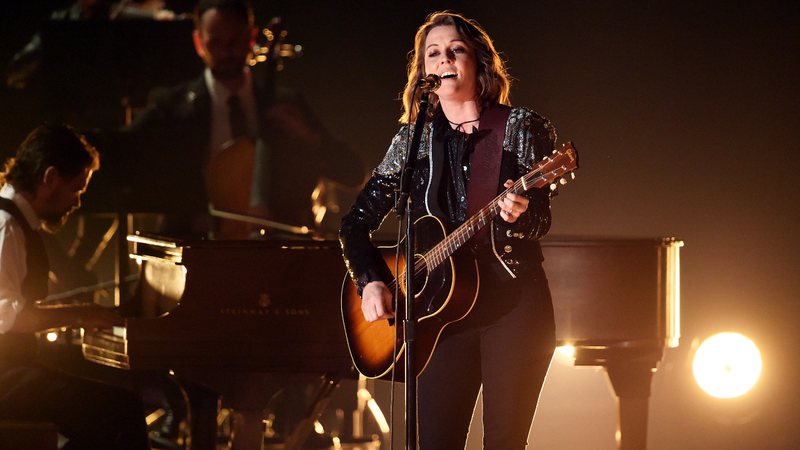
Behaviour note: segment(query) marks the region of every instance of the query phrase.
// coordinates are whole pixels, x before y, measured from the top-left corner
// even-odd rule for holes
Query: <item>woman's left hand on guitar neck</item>
[[[529,199],[522,195],[509,192],[506,196],[498,201],[498,204],[500,208],[500,217],[508,223],[514,223],[528,208]],[[504,184],[504,187],[509,188],[514,184],[513,180],[508,179]]]

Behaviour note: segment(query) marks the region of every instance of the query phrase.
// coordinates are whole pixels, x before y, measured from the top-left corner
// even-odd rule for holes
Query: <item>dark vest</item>
[[[31,228],[21,211],[10,199],[0,198],[0,209],[9,213],[17,222],[23,230],[25,238],[27,272],[21,286],[22,294],[27,303],[25,307],[31,307],[32,302],[42,299],[48,294],[48,282],[49,264],[43,241],[39,233]],[[6,367],[31,361],[35,357],[36,343],[33,334],[8,332],[0,336],[0,365]]]

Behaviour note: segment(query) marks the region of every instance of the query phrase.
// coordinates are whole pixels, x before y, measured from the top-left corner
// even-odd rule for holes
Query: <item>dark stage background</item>
[[[258,2],[258,21],[264,25],[272,14],[284,17],[290,41],[304,45],[304,57],[288,62],[281,82],[302,92],[328,127],[365,157],[370,167],[379,161],[395,131],[407,54],[416,28],[432,10],[452,8],[480,20],[506,58],[514,78],[513,104],[529,106],[554,121],[561,141],[573,139],[582,156],[577,181],[566,186],[553,203],[553,236],[641,237],[675,236],[685,241],[682,257],[682,346],[668,353],[654,379],[650,413],[650,449],[765,448],[800,448],[799,413],[796,404],[800,400],[797,321],[800,314],[800,239],[795,228],[800,217],[800,94],[800,3],[768,1],[663,1],[401,2],[393,3],[358,1],[318,2]],[[551,375],[533,436],[545,448],[613,448],[613,401],[600,371],[579,375],[584,384],[563,383],[560,370]],[[761,349],[765,368],[754,390],[738,400],[716,400],[699,391],[691,378],[690,357],[697,341],[719,331],[738,331],[751,337]],[[41,121],[43,100],[32,93],[1,88],[0,95],[0,150],[8,156],[27,131]],[[41,17],[62,2],[45,1],[5,7],[0,55],[6,61],[34,32]],[[603,417],[580,414],[581,410],[595,411]],[[191,58],[191,43],[187,35],[185,44]],[[187,63],[187,77],[197,68]]]

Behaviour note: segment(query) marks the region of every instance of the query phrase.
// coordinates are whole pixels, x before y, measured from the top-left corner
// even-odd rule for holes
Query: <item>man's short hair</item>
[[[15,156],[7,161],[4,169],[0,176],[0,183],[5,182],[11,184],[15,189],[34,193],[41,182],[48,167],[55,167],[61,176],[67,178],[76,176],[86,169],[95,170],[99,169],[99,155],[96,149],[87,141],[85,137],[68,125],[53,125],[47,124],[38,127],[31,132],[19,146]]]
[[[194,11],[194,19],[195,29],[200,30],[201,19],[204,13],[212,9],[230,12],[238,16],[249,25],[253,25],[254,21],[253,11],[249,3],[245,0],[201,0],[197,5]]]

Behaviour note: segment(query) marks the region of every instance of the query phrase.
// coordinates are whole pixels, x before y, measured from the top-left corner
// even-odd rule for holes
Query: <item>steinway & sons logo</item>
[[[272,298],[266,293],[261,293],[254,303],[253,307],[247,307],[246,305],[225,307],[219,309],[220,315],[227,316],[280,316],[284,317],[299,316],[310,316],[312,311],[308,308],[302,308],[287,306],[273,304]]]

